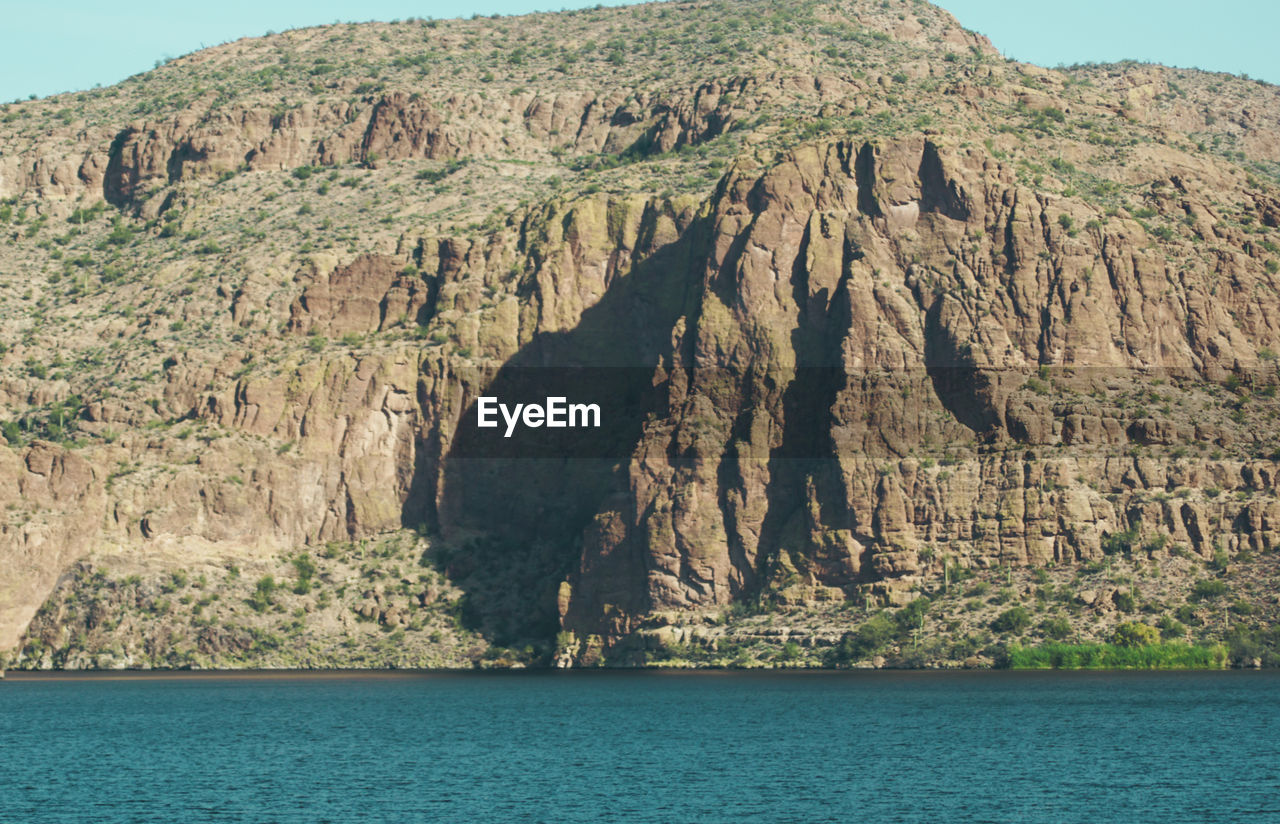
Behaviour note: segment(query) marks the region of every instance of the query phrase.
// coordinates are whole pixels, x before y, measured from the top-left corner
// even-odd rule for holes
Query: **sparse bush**
[[[1031,624],[1031,616],[1024,607],[1016,606],[1003,612],[991,622],[991,628],[995,631],[1005,633],[1022,634]]]
[[[107,242],[114,245],[126,245],[134,239],[134,232],[130,226],[121,219],[117,219],[113,224],[112,230],[107,237]]]
[[[308,554],[304,553],[291,559],[296,572],[297,580],[293,589],[294,594],[307,594],[312,589],[312,580],[317,568]]]
[[[895,620],[901,631],[910,631],[920,626],[931,605],[930,599],[920,596],[898,611],[895,615]]]
[[[1064,618],[1059,617],[1047,620],[1041,623],[1040,628],[1048,638],[1055,640],[1063,640],[1071,634],[1072,628],[1069,622]]]
[[[1217,579],[1200,579],[1195,582],[1192,591],[1192,599],[1200,601],[1222,597],[1228,590],[1226,583]]]
[[[1131,621],[1123,623],[1116,627],[1111,636],[1110,642],[1119,646],[1128,647],[1136,647],[1159,643],[1160,635],[1156,628],[1141,622]]]
[[[1108,555],[1123,554],[1128,555],[1139,541],[1139,535],[1136,526],[1125,530],[1108,534],[1102,538],[1102,551]]]
[[[1163,639],[1168,640],[1185,636],[1186,632],[1186,626],[1177,620],[1169,616],[1163,616],[1157,623],[1157,627]]]
[[[277,586],[272,575],[266,575],[257,582],[254,592],[250,597],[248,602],[255,611],[262,612],[268,609],[274,602],[274,593]]]
[[[880,649],[895,637],[896,628],[895,623],[882,612],[866,620],[857,630],[845,634],[829,655],[829,662],[835,664],[845,664],[865,658]]]

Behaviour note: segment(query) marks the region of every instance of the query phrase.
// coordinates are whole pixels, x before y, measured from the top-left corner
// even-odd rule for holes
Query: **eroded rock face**
[[[81,457],[48,443],[38,442],[19,453],[0,448],[0,498],[10,506],[9,518],[0,527],[0,648],[13,648],[37,609],[68,565],[89,550],[97,535],[105,512],[106,498],[103,492],[103,479]],[[15,507],[28,509],[30,514],[17,523],[11,518]]]
[[[498,155],[526,158],[545,156],[549,149],[585,152],[656,154],[714,139],[750,113],[758,101],[775,99],[784,92],[832,96],[857,90],[846,81],[791,78],[741,78],[703,83],[659,97],[638,89],[618,89],[598,95],[533,92],[492,97],[456,93],[437,100],[406,91],[392,91],[376,99],[336,104],[305,103],[283,112],[242,106],[207,111],[189,110],[166,120],[137,120],[116,133],[80,134],[71,153],[40,157],[0,177],[5,189],[33,188],[64,198],[101,197],[117,207],[140,207],[155,187],[242,171],[290,169],[311,164],[331,166],[352,162],[371,164],[406,159],[447,160]],[[498,126],[515,118],[524,126],[516,140]]]
[[[94,326],[92,348],[105,350],[145,327],[158,356],[128,390],[84,400],[84,427],[100,439],[87,448],[0,445],[0,499],[11,514],[0,526],[0,650],[13,645],[64,569],[86,553],[171,566],[259,558],[404,528],[431,530],[450,548],[447,570],[490,635],[510,640],[572,632],[592,661],[661,614],[698,613],[761,597],[795,608],[846,598],[899,606],[945,568],[1084,563],[1118,547],[1149,554],[1271,551],[1280,539],[1273,391],[1280,336],[1273,229],[1280,220],[1274,188],[1194,147],[1187,134],[1230,135],[1258,161],[1277,161],[1275,101],[1253,97],[1223,118],[1179,94],[1165,69],[1099,70],[1097,88],[1076,89],[1049,71],[992,64],[989,44],[961,30],[894,16],[854,33],[865,40],[947,49],[880,73],[836,72],[814,56],[778,69],[681,80],[659,89],[624,79],[597,87],[376,89],[347,84],[295,104],[193,102],[178,113],[63,131],[0,145],[0,197],[23,193],[42,220],[106,202],[139,219],[138,244],[192,233],[148,278],[198,287],[219,266],[243,269],[243,280],[216,287],[221,327],[180,301]],[[403,163],[391,236],[309,236],[306,255],[273,249],[240,259],[199,233],[211,200],[322,193],[313,165],[340,195],[344,176]],[[475,398],[508,390],[533,372],[586,369],[594,387],[628,400],[602,440],[580,454],[476,458]],[[549,164],[489,220],[430,221],[478,192],[446,181],[467,159],[499,170],[479,181],[508,186],[512,168]],[[1013,156],[992,114],[1073,124],[1034,169]],[[73,392],[66,375],[36,379],[26,351],[5,363],[28,371],[0,380],[0,403],[24,408],[61,402]],[[945,123],[893,124],[892,97],[930,93],[942,119],[969,114],[988,131],[951,135]],[[1119,176],[1082,195],[1066,179],[1100,146],[1126,139]],[[707,185],[694,197],[663,170],[745,131],[734,152],[696,169]],[[611,185],[565,193],[551,167],[561,173],[606,165],[622,170]],[[361,598],[361,616],[401,628],[408,613],[376,593]],[[207,357],[162,332],[200,326],[226,345]],[[784,109],[827,126],[789,136],[760,113]],[[68,253],[59,278],[84,275]],[[266,357],[254,349],[266,339],[286,341]],[[132,230],[102,244],[131,249]],[[252,237],[252,214],[232,237]],[[1107,202],[1123,186],[1137,200]],[[414,197],[441,201],[413,212]]]
[[[1077,237],[1057,216],[1089,221],[1071,202],[1056,203],[1017,187],[1008,171],[979,152],[948,150],[925,138],[880,147],[833,144],[803,150],[761,173],[745,168],[728,178],[707,216],[689,274],[702,284],[686,295],[654,381],[666,393],[665,414],[647,422],[616,488],[579,534],[583,548],[560,611],[566,628],[618,638],[652,609],[720,606],[769,584],[781,552],[800,559],[801,578],[817,588],[868,585],[891,600],[951,554],[967,565],[1071,563],[1100,557],[1105,537],[1120,532],[1166,537],[1208,558],[1217,542],[1263,547],[1273,541],[1229,524],[1251,522],[1270,504],[1143,502],[1144,495],[1219,483],[1246,495],[1274,493],[1275,466],[1270,460],[1157,462],[1134,455],[1131,448],[1196,439],[1220,444],[1232,437],[1208,424],[1134,417],[1109,403],[1107,393],[1161,376],[1204,377],[1257,367],[1278,333],[1246,283],[1272,279],[1255,258],[1225,259],[1240,287],[1210,297],[1213,269],[1181,274],[1179,288],[1148,299],[1172,274],[1167,263],[1133,243],[1142,228],[1124,220]],[[1048,366],[1048,380],[1082,401],[1049,400],[1037,393],[1039,366]]]
[[[28,450],[17,495],[47,515],[76,505],[96,516],[7,537],[7,555],[25,589],[7,598],[10,643],[62,566],[94,540],[141,541],[171,547],[257,546],[260,552],[427,522],[448,534],[476,530],[519,536],[540,548],[516,556],[560,588],[538,601],[555,607],[564,628],[617,641],[655,609],[700,610],[778,586],[787,601],[868,590],[891,602],[944,562],[977,565],[1072,563],[1099,557],[1106,536],[1129,530],[1170,540],[1208,558],[1219,544],[1267,550],[1277,540],[1276,468],[1271,460],[1151,459],[1131,448],[1238,438],[1230,422],[1136,416],[1108,399],[1159,374],[1187,386],[1261,365],[1258,353],[1280,339],[1257,284],[1274,278],[1244,251],[1183,272],[1170,289],[1170,264],[1144,245],[1141,225],[1120,219],[1071,235],[1057,216],[1089,222],[1079,204],[1034,195],[993,158],[918,136],[884,145],[837,142],[805,146],[776,164],[741,163],[707,204],[597,196],[531,213],[516,236],[499,234],[482,247],[456,241],[423,243],[418,273],[396,258],[370,255],[314,276],[291,309],[290,332],[333,337],[374,332],[405,319],[451,318],[467,343],[508,364],[582,362],[629,368],[656,391],[620,452],[571,470],[478,468],[452,456],[454,433],[477,395],[492,389],[493,374],[420,353],[321,360],[281,378],[240,379],[229,392],[200,394],[211,375],[173,368],[166,396],[173,412],[297,446],[286,457],[264,448],[206,449],[190,470],[107,497],[88,464],[46,446]],[[467,290],[478,281],[507,294],[478,315]],[[1210,487],[1267,499],[1206,498],[1194,490]],[[498,277],[512,259],[527,261],[523,275]],[[1231,285],[1210,297],[1210,282],[1224,274]],[[1151,500],[1184,488],[1185,499]],[[63,542],[52,554],[31,547]]]
[[[289,331],[304,334],[340,337],[347,334],[364,334],[385,329],[393,325],[409,323],[426,324],[434,310],[434,282],[410,275],[402,275],[404,264],[392,258],[371,255],[361,257],[349,264],[317,278],[290,307]]]

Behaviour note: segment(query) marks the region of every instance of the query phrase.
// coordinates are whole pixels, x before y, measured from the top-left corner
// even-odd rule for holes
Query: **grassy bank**
[[[1011,646],[1008,655],[1008,666],[1012,669],[1110,669],[1125,670],[1148,669],[1221,669],[1226,667],[1228,658],[1227,648],[1222,645],[1196,646],[1180,643],[1156,643],[1137,646],[1124,646],[1106,643],[1084,644],[1047,643],[1033,647]]]

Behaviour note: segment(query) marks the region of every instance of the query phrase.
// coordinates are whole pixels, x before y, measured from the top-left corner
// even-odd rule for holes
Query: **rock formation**
[[[518,33],[499,20],[306,29],[197,53],[106,92],[1,106],[0,179],[6,245],[0,306],[0,488],[8,509],[0,530],[0,649],[20,649],[30,620],[52,594],[35,632],[47,649],[75,647],[75,625],[55,589],[92,594],[94,568],[165,576],[175,570],[276,569],[299,554],[412,529],[428,535],[461,623],[498,648],[548,644],[542,662],[636,661],[634,650],[695,642],[671,626],[746,604],[817,614],[830,604],[903,606],[965,572],[1082,568],[1118,554],[1143,556],[1186,592],[1196,572],[1175,558],[1248,565],[1280,543],[1276,353],[1280,351],[1280,95],[1270,85],[1137,64],[1052,71],[1006,61],[939,10],[921,5],[908,16],[861,1],[803,6],[763,3],[754,22],[707,2],[535,17]],[[477,397],[556,389],[606,398],[603,431],[532,447],[495,444],[472,425]],[[720,32],[774,31],[770,47],[650,62],[604,39],[620,23],[654,54],[668,16]],[[328,614],[402,630],[445,590],[404,577],[404,602],[351,580]],[[522,57],[466,60],[477,42],[504,44]],[[554,46],[549,35],[563,18],[591,45]],[[366,43],[366,64],[341,64],[341,43]],[[457,83],[428,75],[425,65],[457,67]],[[840,639],[794,631],[808,645]]]

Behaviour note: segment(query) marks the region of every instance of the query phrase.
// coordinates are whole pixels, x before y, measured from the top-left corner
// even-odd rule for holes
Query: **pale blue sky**
[[[420,17],[444,18],[496,13],[508,14],[596,5],[578,0],[237,0],[216,0],[212,3],[136,0],[110,4],[97,0],[0,0],[0,101],[108,85],[153,66],[158,58],[181,55],[205,46],[274,30],[339,21],[386,20]],[[1274,43],[1280,28],[1280,2],[1273,0],[1062,0],[1013,3],[1008,0],[940,0],[966,26],[987,35],[1007,56],[1044,65],[1129,58],[1238,73],[1280,83],[1280,50]]]

